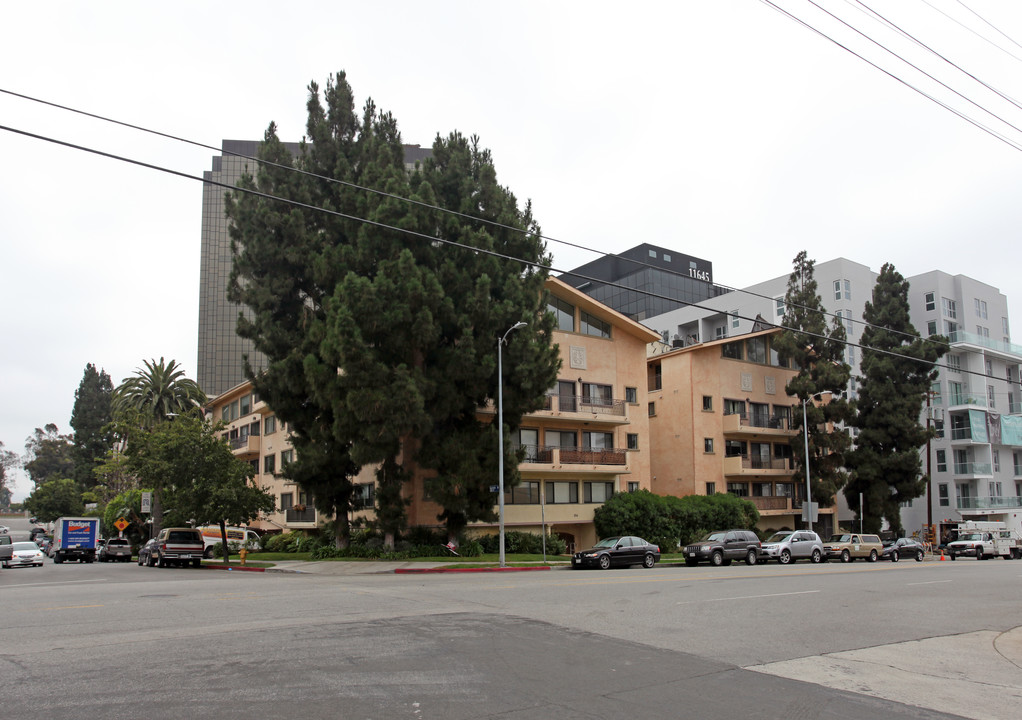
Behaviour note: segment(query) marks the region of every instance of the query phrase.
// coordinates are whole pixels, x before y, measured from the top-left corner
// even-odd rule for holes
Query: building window
[[[988,407],[993,410],[996,407],[995,402],[995,395],[994,386],[988,384],[987,389],[988,393]]]
[[[251,412],[252,404],[252,398],[251,393],[240,398],[240,415],[243,416],[248,414]]]
[[[266,474],[271,474],[275,473],[276,469],[276,462],[275,464],[276,457],[274,453],[270,455],[264,456],[263,463],[263,472]]]
[[[582,310],[580,318],[580,332],[588,335],[605,338],[611,338],[611,324]]]
[[[994,473],[998,473],[1001,471],[999,455],[999,450],[992,450],[993,465]]]
[[[851,337],[853,334],[853,330],[852,311],[850,310],[838,311],[838,316],[842,318],[842,322],[845,328],[847,336]]]
[[[988,319],[988,310],[986,301],[983,301],[977,298],[973,300],[975,300],[975,312],[977,317],[984,319]]]
[[[850,280],[839,279],[841,280],[835,280],[833,284],[834,290],[834,296],[835,300],[839,300],[843,299],[847,300],[851,299]]]
[[[584,404],[604,406],[609,406],[613,405],[613,389],[611,385],[603,385],[592,383],[582,383],[582,401]]]
[[[671,262],[672,256],[669,254],[664,253],[666,254],[663,255],[663,260],[666,262]]]
[[[952,319],[957,319],[957,308],[956,301],[948,298],[942,298],[942,305],[944,317]]]
[[[950,504],[949,500],[949,496],[948,485],[943,483],[938,485],[938,489],[939,505],[943,507],[948,507]]]
[[[927,333],[928,337],[935,336],[938,332],[938,325],[936,321],[927,321]]]
[[[574,323],[574,317],[575,309],[573,305],[555,296],[550,295],[547,307],[548,311],[554,314],[557,322],[557,329],[566,332],[573,332],[575,328]]]
[[[714,453],[714,438],[704,438],[704,453]]]
[[[960,374],[961,370],[961,361],[960,356],[954,355],[948,355],[947,360],[948,370],[953,373]]]
[[[648,415],[651,417],[656,415],[655,402],[649,402],[648,405]]]
[[[592,450],[613,449],[613,433],[585,431],[582,433],[583,443],[583,448],[587,450]]]
[[[634,433],[628,433],[627,436],[627,449],[632,450],[638,450],[638,434]]]
[[[982,326],[977,325],[977,334],[982,337],[986,338],[990,338],[989,328]]]
[[[727,493],[740,497],[749,497],[749,487],[747,483],[734,482],[736,483],[729,482],[727,485]]]
[[[269,435],[276,433],[276,420],[275,416],[269,416],[264,419],[264,426],[263,435]]]
[[[613,482],[584,482],[584,503],[602,503],[607,501],[613,494]]]
[[[703,411],[711,412],[713,409],[713,400],[712,396],[703,395],[702,398],[702,407]]]
[[[724,415],[732,415],[736,414],[744,417],[746,412],[746,406],[745,401],[741,400],[725,399],[724,400]]]
[[[941,383],[938,381],[932,384],[930,391],[932,405],[938,406],[942,404],[942,396]]]
[[[739,342],[729,342],[722,345],[722,357],[725,358],[742,360],[742,342],[738,341]]]
[[[281,493],[280,498],[280,508],[281,512],[285,512],[293,507],[293,493]]]
[[[522,505],[529,504],[540,504],[539,489],[539,481],[522,481],[518,485],[508,489],[505,493],[505,503]]]
[[[855,345],[847,345],[847,359],[848,365],[854,367],[855,363]]]
[[[356,510],[370,509],[374,507],[375,501],[375,484],[371,483],[357,484],[353,487],[352,499],[352,507]]]
[[[259,460],[260,459],[256,458],[249,461],[251,472],[251,474],[247,477],[251,478],[259,474]]]
[[[1010,335],[1008,318],[1002,316],[1002,333],[1005,337],[1006,342]]]
[[[778,317],[783,317],[785,313],[785,307],[784,296],[780,297],[777,297],[774,299],[775,303],[775,315]]]
[[[637,388],[633,387],[625,387],[626,402],[634,404],[637,403]]]
[[[639,483],[635,481],[629,481],[627,485],[628,491],[629,493],[633,493],[639,491]],[[669,260],[669,257],[664,258]]]
[[[944,419],[934,419],[933,424],[933,428],[935,433],[935,437],[939,439],[944,439]]]
[[[283,469],[289,464],[294,462],[294,449],[288,449],[286,450],[282,450],[280,454],[281,458],[281,468]]]
[[[738,310],[734,310],[730,315],[730,323],[732,329],[738,329],[740,324],[740,319],[738,314]]]
[[[545,485],[545,502],[551,504],[573,504],[578,503],[578,483],[561,481],[555,482],[551,481],[547,481]]]
[[[728,333],[726,325],[723,325],[715,327],[715,339],[720,340],[728,337]]]
[[[935,301],[935,292],[928,292],[924,294],[925,310],[928,311],[934,311],[936,306]]]
[[[657,258],[657,253],[655,250],[651,249],[649,250],[648,251],[649,257],[653,258]]]
[[[749,339],[746,344],[747,361],[762,364],[766,364],[767,360],[766,347],[766,339],[761,337]]]
[[[706,495],[710,496],[715,494],[716,492],[715,486],[715,482],[706,482],[705,485],[706,491]]]

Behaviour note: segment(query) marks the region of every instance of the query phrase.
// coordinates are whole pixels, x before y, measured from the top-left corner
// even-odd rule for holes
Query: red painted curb
[[[210,569],[251,572],[265,572],[266,568],[258,567],[260,568],[252,567],[233,566],[221,565],[211,565],[203,564],[199,568]]]
[[[451,573],[474,573],[497,572],[532,571],[537,571],[550,570],[551,566],[541,566],[539,567],[508,567],[502,568],[498,567],[492,568],[435,568],[413,569],[395,569],[394,574],[428,574]]]

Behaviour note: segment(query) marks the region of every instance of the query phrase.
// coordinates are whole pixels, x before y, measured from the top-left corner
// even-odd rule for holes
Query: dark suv
[[[692,566],[701,561],[707,561],[716,566],[729,565],[734,559],[744,559],[747,565],[755,565],[761,553],[761,542],[756,534],[750,530],[732,529],[731,530],[711,532],[699,541],[684,548],[684,554],[686,565]]]

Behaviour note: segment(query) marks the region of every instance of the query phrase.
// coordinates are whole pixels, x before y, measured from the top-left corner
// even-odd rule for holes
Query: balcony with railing
[[[748,475],[790,475],[794,469],[793,460],[788,458],[772,458],[757,456],[752,456],[734,455],[736,456],[725,457],[723,471],[725,476]]]
[[[970,408],[987,408],[987,399],[985,395],[976,394],[965,392],[952,392],[948,394],[948,406],[950,410],[957,407]]]
[[[628,460],[628,451],[620,448],[604,448],[541,446],[540,445],[517,445],[515,449],[524,448],[525,454],[521,469],[540,469],[527,466],[541,465],[550,470],[570,470],[574,472],[590,469],[599,472],[612,472],[616,473],[627,472]]]
[[[260,436],[257,434],[250,434],[229,439],[229,445],[234,455],[239,457],[248,454],[258,454],[260,450]]]
[[[953,443],[969,443],[973,442],[972,433],[972,427],[958,427],[950,429],[950,438]]]
[[[310,524],[314,525],[316,522],[316,512],[315,508],[304,506],[294,506],[285,510],[286,523],[289,525],[304,524]]]
[[[607,423],[620,425],[629,422],[627,412],[627,402],[619,399],[599,398],[594,396],[549,394],[545,398],[544,406],[530,415],[541,417],[554,417],[591,422]]]
[[[1022,346],[1000,340],[993,339],[989,337],[961,331],[957,331],[949,334],[949,340],[952,346],[959,345],[972,345],[986,348],[1016,359],[1022,360]]]
[[[753,437],[793,437],[797,435],[797,430],[793,429],[789,417],[782,415],[763,415],[757,414],[747,415],[743,413],[726,413],[723,417],[723,431],[726,437],[738,436]]]
[[[970,461],[966,462],[956,462],[954,464],[954,474],[956,477],[977,476],[992,477],[992,467],[991,463],[974,462]]]
[[[963,497],[959,495],[956,499],[957,510],[961,511],[994,512],[1006,510],[1022,509],[1022,497],[1016,496]]]

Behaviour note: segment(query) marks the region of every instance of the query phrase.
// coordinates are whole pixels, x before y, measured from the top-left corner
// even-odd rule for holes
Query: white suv
[[[815,563],[820,563],[824,557],[824,550],[822,540],[815,532],[803,530],[795,531],[782,531],[774,533],[771,537],[764,541],[761,548],[761,556],[763,560],[775,559],[782,564],[788,564],[798,559],[808,559]]]

